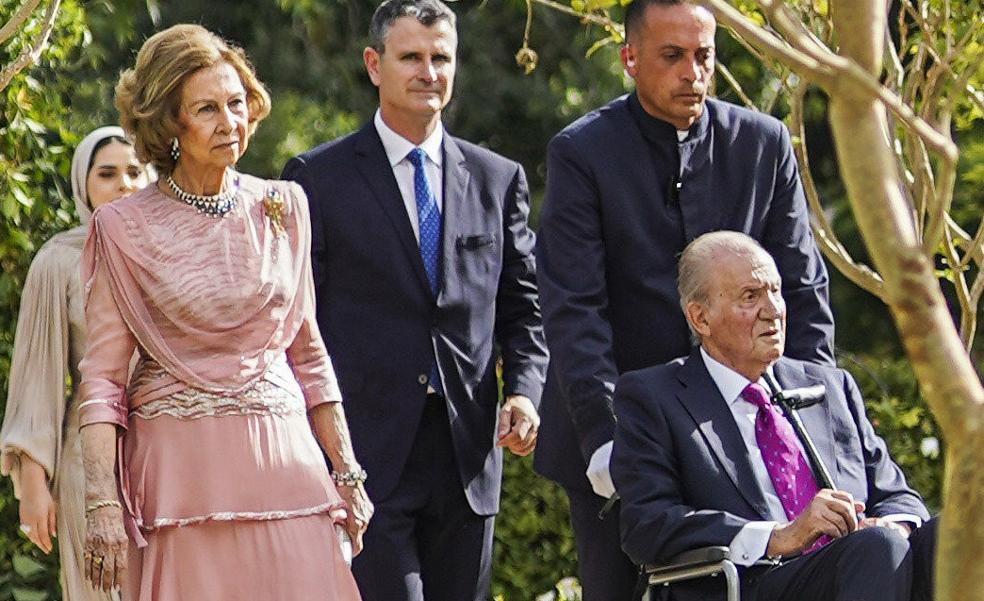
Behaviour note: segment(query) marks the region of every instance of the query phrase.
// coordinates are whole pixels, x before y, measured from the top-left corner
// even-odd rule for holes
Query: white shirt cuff
[[[608,441],[596,449],[590,457],[588,469],[588,473],[595,473],[609,470],[609,465],[613,447],[613,441]]]
[[[914,529],[921,527],[924,521],[918,516],[910,514],[899,513],[897,514],[890,514],[883,516],[878,516],[885,520],[893,522],[907,522],[912,524]]]
[[[765,556],[772,532],[778,523],[774,521],[751,521],[746,524],[734,538],[729,546],[731,559],[736,565],[749,566]]]

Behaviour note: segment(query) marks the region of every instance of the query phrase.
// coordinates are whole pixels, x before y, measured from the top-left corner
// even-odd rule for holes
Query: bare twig
[[[755,104],[745,92],[740,84],[728,68],[723,63],[717,63],[715,68],[739,97],[747,108],[754,110],[758,110]]]
[[[624,31],[621,25],[609,18],[592,13],[588,13],[575,10],[568,5],[563,4],[554,0],[532,0],[535,2],[560,12],[574,16],[579,18],[586,22],[592,23],[607,28],[612,28],[619,32],[624,39]]]
[[[867,265],[857,263],[838,239],[824,212],[813,177],[806,141],[806,133],[803,116],[803,101],[809,84],[802,80],[790,91],[790,128],[793,134],[795,152],[800,171],[800,177],[811,213],[814,233],[821,251],[841,273],[856,285],[883,300],[884,283],[881,277]]]
[[[787,42],[793,47],[807,55],[819,60],[822,55],[829,51],[804,25],[799,15],[783,2],[772,0],[760,0],[759,4],[763,9],[770,22]]]
[[[970,350],[976,328],[976,305],[971,305],[971,295],[966,283],[965,271],[960,266],[958,254],[951,237],[948,232],[943,238],[943,252],[952,275],[952,280],[960,309],[959,329],[961,340],[966,350]]]

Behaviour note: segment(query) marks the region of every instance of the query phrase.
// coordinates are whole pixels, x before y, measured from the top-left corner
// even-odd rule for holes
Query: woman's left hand
[[[128,556],[128,541],[124,526],[122,507],[107,506],[90,511],[87,515],[85,540],[83,550],[84,572],[86,578],[96,590],[108,591],[121,588],[126,573]]]
[[[360,483],[355,486],[338,486],[338,490],[347,506],[347,513],[345,528],[351,538],[354,556],[358,555],[363,547],[363,537],[374,511],[373,505],[370,501],[363,485]]]

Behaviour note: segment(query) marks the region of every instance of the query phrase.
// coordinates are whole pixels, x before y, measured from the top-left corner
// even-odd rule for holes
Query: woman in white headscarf
[[[82,225],[54,236],[41,248],[32,262],[22,293],[4,418],[0,436],[0,473],[11,477],[19,503],[20,530],[46,554],[52,550],[52,537],[59,537],[63,601],[106,601],[119,598],[117,594],[94,590],[83,578],[82,551],[85,530],[83,473],[76,392],[79,380],[78,364],[85,350],[86,334],[79,270],[80,258],[90,216],[95,208],[137,190],[149,182],[146,170],[120,127],[98,128],[83,139],[73,155],[71,181],[77,213]],[[67,377],[73,383],[70,395],[66,389]]]

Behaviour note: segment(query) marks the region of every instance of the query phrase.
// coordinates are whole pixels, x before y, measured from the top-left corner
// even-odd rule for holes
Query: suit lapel
[[[463,233],[461,229],[465,221],[463,212],[467,210],[470,199],[467,195],[470,179],[466,161],[455,139],[446,132],[443,139],[444,165],[443,164],[444,186],[442,218],[443,222],[442,233],[441,282],[438,298],[439,302],[445,290],[444,282],[446,282],[456,256],[456,245],[458,237]]]
[[[764,520],[770,515],[764,495],[754,476],[748,457],[748,452],[728,405],[707,371],[699,350],[695,349],[679,372],[678,378],[683,387],[678,394],[678,399],[695,422],[718,461],[747,502]]]
[[[802,410],[798,411],[800,417],[806,430],[834,480],[833,485],[837,485],[837,469],[835,448],[833,442],[832,424],[828,402],[824,401]],[[776,378],[782,387],[786,389],[805,387],[823,384],[822,380],[813,378],[806,374],[802,365],[781,359],[773,367]]]
[[[370,121],[359,133],[355,145],[356,153],[361,159],[356,161],[357,167],[394,230],[420,283],[430,295],[430,289],[420,252],[397,182],[374,124]]]

